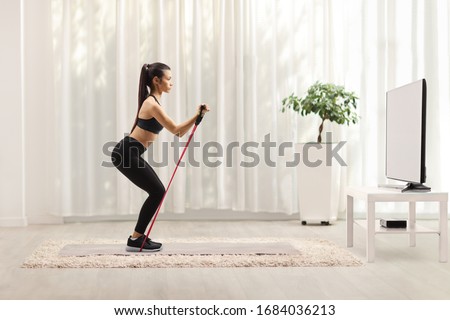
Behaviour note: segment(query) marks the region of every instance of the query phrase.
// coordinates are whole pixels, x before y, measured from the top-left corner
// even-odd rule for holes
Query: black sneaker
[[[126,251],[131,252],[140,252],[141,247],[144,241],[146,236],[144,235],[143,235],[138,238],[134,240],[131,239],[131,235],[128,239],[127,244]],[[160,251],[162,246],[162,244],[153,242],[149,239],[146,240],[142,248],[142,252],[151,252]]]
[[[161,243],[153,241],[149,238],[147,238],[147,243],[160,246],[161,248],[162,244]]]

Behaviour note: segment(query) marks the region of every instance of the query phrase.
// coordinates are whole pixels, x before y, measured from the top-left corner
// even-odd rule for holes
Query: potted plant
[[[345,91],[345,87],[329,83],[323,83],[317,82],[308,88],[307,94],[303,98],[299,98],[293,94],[287,97],[282,100],[282,113],[289,109],[299,113],[304,116],[314,113],[320,117],[322,121],[319,127],[319,133],[317,139],[318,144],[322,142],[322,134],[324,122],[327,120],[341,124],[345,124],[349,125],[351,123],[356,124],[358,117],[354,110],[357,108],[356,100],[358,99],[354,92]]]
[[[358,98],[354,92],[346,91],[344,87],[337,84],[316,82],[309,87],[305,96],[300,98],[292,94],[282,100],[282,112],[291,109],[302,116],[306,116],[312,113],[316,114],[320,117],[321,121],[318,131],[317,144],[313,149],[311,143],[300,144],[303,159],[300,163],[298,169],[298,178],[299,204],[300,218],[305,225],[309,221],[319,221],[323,224],[329,224],[330,220],[337,219],[340,179],[340,166],[331,165],[326,153],[331,150],[330,146],[322,148],[322,134],[325,120],[342,125],[356,124],[358,120],[356,112]],[[315,161],[305,161],[305,157],[314,157]],[[313,163],[320,163],[320,165],[310,165]]]

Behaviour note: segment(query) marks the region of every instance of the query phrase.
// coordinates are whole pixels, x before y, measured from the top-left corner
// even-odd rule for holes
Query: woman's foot
[[[154,242],[147,238],[147,241],[145,241],[146,236],[144,235],[139,236],[141,237],[135,238],[129,237],[127,243],[126,251],[131,252],[140,252],[141,246],[142,248],[142,252],[151,252],[160,251],[162,246],[162,244],[160,243]],[[143,242],[145,244],[142,246]]]

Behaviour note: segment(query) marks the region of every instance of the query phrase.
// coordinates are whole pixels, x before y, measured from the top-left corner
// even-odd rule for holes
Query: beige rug
[[[188,255],[192,256],[199,255],[271,255],[276,255],[299,254],[298,250],[288,243],[264,243],[262,242],[244,243],[204,242],[180,242],[164,243],[161,251],[155,252],[126,252],[126,246],[123,242],[119,244],[113,244],[109,243],[105,244],[69,244],[63,247],[58,254],[61,256],[70,256],[75,257],[101,255]]]
[[[163,250],[156,253],[129,253],[124,250],[123,240],[99,239],[93,239],[80,241],[58,240],[50,240],[41,244],[36,250],[23,264],[22,268],[193,268],[242,267],[336,267],[361,266],[362,262],[347,250],[338,246],[331,241],[315,238],[302,239],[284,238],[243,238],[237,239],[215,238],[195,238],[193,239],[156,239],[164,244]],[[188,249],[189,243],[193,246]]]

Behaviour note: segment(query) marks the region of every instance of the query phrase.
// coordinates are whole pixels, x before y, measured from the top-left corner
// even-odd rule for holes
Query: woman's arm
[[[152,116],[156,118],[156,120],[170,132],[179,137],[184,136],[194,124],[197,118],[200,106],[196,114],[187,120],[177,125],[167,114],[162,107],[157,104],[149,103],[145,106],[145,101],[144,105],[149,112]],[[209,111],[208,107],[205,111]]]
[[[183,137],[189,130],[193,125],[198,115],[197,113],[196,115],[182,123],[177,126],[177,128],[176,132],[171,132],[173,133],[177,136],[179,137]]]

